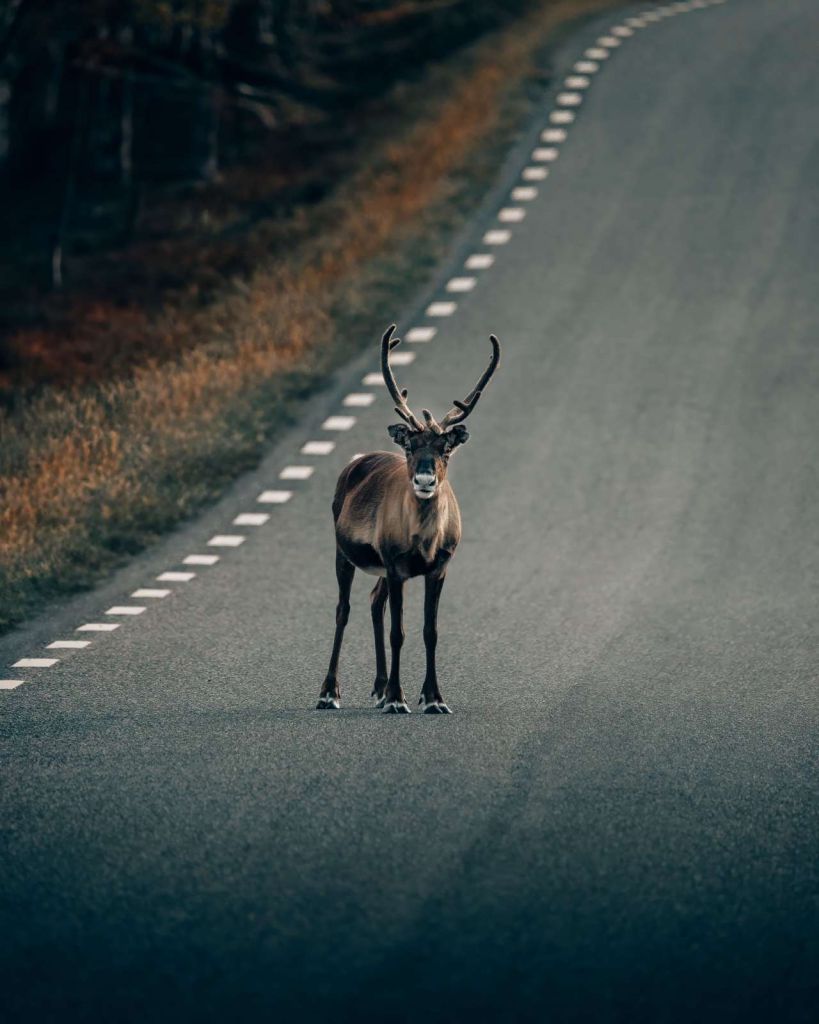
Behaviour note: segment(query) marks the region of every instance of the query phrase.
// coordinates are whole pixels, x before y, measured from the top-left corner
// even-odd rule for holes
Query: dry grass
[[[461,218],[480,190],[464,173],[482,151],[485,169],[493,169],[501,156],[496,139],[509,140],[499,123],[517,89],[520,117],[522,86],[549,31],[565,18],[606,6],[605,0],[566,0],[542,5],[527,19],[473,48],[467,69],[439,67],[430,74],[438,101],[429,98],[430,81],[407,96],[408,121],[329,201],[275,229],[302,240],[286,258],[274,259],[202,310],[168,307],[149,324],[173,362],[147,361],[122,378],[68,389],[47,389],[0,419],[0,629],[7,627],[54,594],[84,585],[126,553],[136,550],[216,494],[228,479],[254,462],[267,439],[316,380],[357,347],[347,336],[357,326],[373,336],[392,313],[377,306],[384,296],[403,301],[401,278],[414,288],[438,253],[428,238]],[[141,330],[139,314],[130,313]]]

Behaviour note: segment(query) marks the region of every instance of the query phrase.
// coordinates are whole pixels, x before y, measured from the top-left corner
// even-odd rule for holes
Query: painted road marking
[[[469,256],[465,262],[465,266],[469,269],[487,269],[493,265],[495,258],[492,254],[477,253]]]
[[[430,317],[447,317],[453,315],[457,308],[457,303],[450,301],[437,301],[430,304],[426,310],[426,315]],[[390,356],[393,363],[395,360],[394,356]]]
[[[208,541],[208,546],[221,547],[228,547],[232,548],[240,546],[247,539],[242,535],[216,535]]]
[[[360,383],[367,386],[376,386],[385,384],[383,376],[380,372],[373,371],[366,374]]]
[[[261,526],[268,522],[270,517],[268,513],[241,513],[234,518],[233,525],[242,526]]]
[[[584,55],[592,60],[597,61],[606,59],[610,56],[607,50],[599,47],[592,47],[585,51]]]
[[[306,465],[291,465],[285,467],[279,475],[280,479],[287,480],[305,480],[310,478],[314,472],[314,467]]]
[[[538,147],[532,151],[531,156],[533,160],[540,162],[552,162],[557,160],[559,156],[559,150],[554,147]]]
[[[591,81],[588,77],[580,75],[572,75],[566,77],[564,84],[569,89],[585,89],[589,87]]]
[[[23,684],[24,680],[0,679],[0,690],[10,690],[14,689]]]
[[[213,565],[218,562],[220,556],[213,554],[194,554],[186,556],[183,560],[183,564],[194,565]]]
[[[139,615],[145,612],[146,608],[145,606],[113,606],[105,612],[106,615],[119,616],[134,616]]]
[[[522,174],[522,179],[529,181],[538,181],[545,180],[548,176],[549,172],[548,168],[536,166],[531,166],[523,169]]]
[[[28,668],[42,668],[51,667],[59,662],[59,658],[22,658],[15,662],[11,667]]]
[[[293,492],[288,490],[273,489],[275,490],[265,490],[257,498],[257,503],[272,504],[283,504],[289,501],[293,497]],[[304,467],[312,469],[313,467]]]
[[[620,38],[627,38],[634,35],[633,29],[623,25],[618,25],[611,28],[611,34]]]
[[[305,443],[300,450],[302,454],[313,455],[326,455],[332,453],[335,447],[335,442],[331,441],[323,441],[313,440]]]
[[[487,231],[483,237],[483,243],[490,245],[500,245],[507,244],[511,238],[511,231],[501,229],[501,230],[496,229]]]
[[[58,640],[47,645],[47,649],[83,649],[91,645],[91,640]]]
[[[557,128],[547,128],[542,131],[540,135],[541,141],[548,143],[563,143],[567,138],[568,134],[565,129]]]
[[[609,35],[599,38],[597,41],[598,45],[611,49],[621,46],[621,41],[615,37]]]
[[[166,571],[156,577],[157,581],[164,582],[189,582],[195,578],[196,574],[195,572],[172,571]]]
[[[330,431],[346,431],[351,429],[356,423],[356,417],[348,415],[333,415],[326,418],[322,425],[322,429]]]
[[[344,397],[342,405],[346,407],[366,407],[372,404],[375,400],[375,396],[371,393],[350,393]]]
[[[513,189],[511,193],[511,198],[515,201],[530,201],[535,199],[538,194],[538,189],[531,186],[520,186]]]
[[[571,124],[575,119],[575,113],[569,110],[557,110],[552,112],[549,117],[550,121],[555,124]]]
[[[517,207],[503,207],[498,214],[498,218],[501,222],[508,223],[514,223],[522,221],[526,215],[526,211],[524,209]]]
[[[475,277],[456,277],[449,280],[446,286],[446,290],[450,292],[463,293],[473,290],[477,282]]]
[[[411,364],[416,359],[416,353],[404,351],[405,352],[393,352],[390,356],[390,361],[392,365],[398,365],[398,366]]]
[[[556,102],[561,106],[572,107],[576,107],[581,105],[583,98],[582,94],[577,92],[562,92],[557,95]]]
[[[144,598],[161,599],[166,597],[172,592],[168,589],[150,588],[140,588],[129,595],[133,598]]]
[[[573,66],[573,70],[581,74],[595,74],[599,69],[599,64],[594,61],[588,61],[582,60],[576,62]]]
[[[77,627],[77,631],[90,632],[111,632],[119,628],[120,623],[88,623]]]
[[[412,327],[407,333],[406,336],[407,341],[414,343],[426,343],[431,341],[437,333],[437,327],[431,326]],[[380,377],[380,383],[384,383],[382,375],[376,375]]]

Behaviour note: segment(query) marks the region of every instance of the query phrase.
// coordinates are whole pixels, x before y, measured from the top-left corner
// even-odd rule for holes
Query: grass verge
[[[612,5],[611,0],[543,0],[529,15],[427,71],[420,81],[393,91],[391,128],[371,143],[357,169],[322,203],[258,225],[246,243],[271,254],[246,278],[226,280],[204,307],[169,301],[156,313],[135,318],[151,334],[153,354],[113,379],[46,387],[12,405],[0,415],[0,633],[40,608],[48,600],[87,585],[217,495],[239,472],[254,465],[277,429],[296,415],[299,403],[336,366],[378,335],[385,321],[426,281],[455,229],[472,213],[532,106],[533,83],[542,82],[538,57],[556,29],[569,20]],[[93,327],[113,345],[124,320],[112,310]]]

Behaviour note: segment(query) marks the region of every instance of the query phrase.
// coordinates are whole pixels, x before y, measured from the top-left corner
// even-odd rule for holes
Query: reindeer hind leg
[[[376,674],[371,696],[375,698],[375,708],[383,708],[386,699],[385,694],[387,683],[387,668],[385,647],[384,624],[385,607],[388,595],[388,586],[385,578],[380,578],[371,592],[371,611],[373,627],[376,663]]]

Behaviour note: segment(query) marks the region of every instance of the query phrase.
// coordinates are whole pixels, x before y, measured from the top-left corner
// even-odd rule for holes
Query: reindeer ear
[[[401,423],[388,426],[388,432],[393,441],[398,445],[402,447],[406,446],[410,431],[407,425]]]
[[[446,432],[449,444],[453,448],[463,444],[469,439],[469,433],[466,427],[461,424],[456,424]]]

